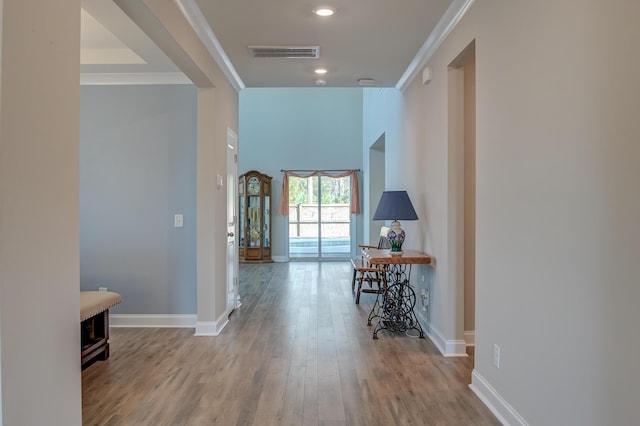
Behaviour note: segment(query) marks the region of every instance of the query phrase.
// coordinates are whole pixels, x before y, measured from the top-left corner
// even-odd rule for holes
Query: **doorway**
[[[289,177],[289,257],[293,260],[341,260],[350,258],[352,227],[350,209],[351,187],[351,176],[337,177],[316,175],[308,177]]]
[[[454,235],[462,236],[455,245],[455,266],[457,310],[456,317],[458,323],[456,327],[457,333],[464,335],[464,342],[467,347],[475,346],[475,290],[476,241],[476,92],[475,41],[472,41],[449,65],[449,124],[450,138],[449,142],[450,164],[453,178],[449,188],[451,213],[456,219]]]
[[[369,147],[369,173],[368,177],[369,201],[369,226],[368,239],[364,241],[364,244],[369,244],[378,241],[381,227],[384,226],[384,221],[377,221],[372,219],[380,199],[385,189],[385,135],[384,133]]]

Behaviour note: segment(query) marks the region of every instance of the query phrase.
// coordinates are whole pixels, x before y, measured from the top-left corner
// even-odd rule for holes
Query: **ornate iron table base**
[[[372,320],[377,319],[373,334],[373,339],[378,339],[377,332],[384,329],[396,332],[405,332],[409,330],[415,330],[419,332],[419,338],[425,338],[424,332],[415,314],[414,309],[416,302],[416,296],[415,292],[409,283],[411,264],[389,264],[385,266],[385,272],[388,284],[385,292],[379,294],[373,306],[368,318],[368,325],[372,325]]]

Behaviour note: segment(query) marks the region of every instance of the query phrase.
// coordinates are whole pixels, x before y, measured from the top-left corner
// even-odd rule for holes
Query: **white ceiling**
[[[180,71],[152,41],[116,4],[109,0],[82,0],[81,23],[81,72],[85,74],[142,73],[146,74],[159,73],[179,73]]]
[[[329,72],[323,77],[327,87],[357,87],[359,78],[373,79],[375,87],[398,87],[418,73],[429,55],[468,7],[472,0],[224,0],[174,0],[186,14],[205,45],[222,47],[221,55],[227,58],[231,69],[224,72],[235,77],[234,87],[313,87],[318,76],[313,73],[316,67],[325,67]],[[135,74],[154,74],[177,75],[181,72],[114,2],[103,0],[82,0],[83,15],[82,28],[82,75]],[[249,55],[248,45],[291,46],[320,46],[320,55],[318,59],[254,58]],[[337,9],[334,16],[322,18],[314,15],[311,10],[321,5]]]
[[[121,41],[110,31],[84,10],[81,10],[81,65],[88,65],[125,64],[142,64],[146,63],[143,59]]]

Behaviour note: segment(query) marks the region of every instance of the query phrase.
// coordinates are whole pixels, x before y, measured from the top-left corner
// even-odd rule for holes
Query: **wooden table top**
[[[402,255],[391,255],[388,250],[369,249],[368,254],[368,259],[371,265],[380,264],[429,264],[432,262],[432,258],[427,254],[414,250],[404,250]]]

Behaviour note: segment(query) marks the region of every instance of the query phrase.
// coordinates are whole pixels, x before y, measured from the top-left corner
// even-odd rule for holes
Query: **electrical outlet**
[[[421,289],[421,293],[420,296],[421,300],[422,308],[423,311],[427,311],[427,309],[429,302],[428,290],[424,289]]]
[[[425,282],[425,277],[423,273],[421,276],[421,282]]]
[[[108,290],[108,288],[106,287],[99,287],[99,291],[102,292],[107,292]]]
[[[494,344],[493,359],[493,361],[494,367],[499,368],[500,366],[500,347],[496,344]]]

